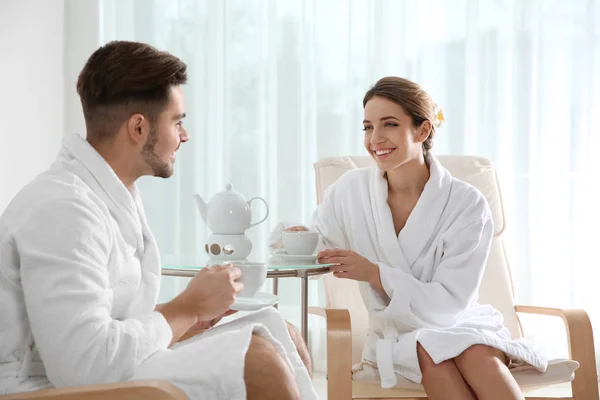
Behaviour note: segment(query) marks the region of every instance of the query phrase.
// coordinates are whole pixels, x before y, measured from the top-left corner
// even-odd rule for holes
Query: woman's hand
[[[286,231],[298,231],[296,232],[304,231],[308,231],[308,228],[304,226],[294,226],[283,230]]]
[[[380,281],[378,265],[371,262],[367,259],[359,254],[351,250],[331,249],[327,249],[318,253],[319,263],[324,264],[338,264],[330,267],[335,277],[362,281],[374,284],[375,282]]]
[[[318,262],[321,264],[337,264],[329,267],[335,277],[367,282],[371,284],[378,292],[387,297],[386,293],[381,282],[379,267],[377,264],[371,262],[367,259],[359,254],[351,250],[331,249],[327,249],[318,253]]]

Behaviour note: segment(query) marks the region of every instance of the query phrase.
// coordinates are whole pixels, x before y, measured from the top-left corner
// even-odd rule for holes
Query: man
[[[214,324],[226,315],[242,285],[237,280],[241,271],[230,266],[216,266],[202,269],[183,292],[169,303],[156,306],[160,280],[160,263],[155,241],[148,227],[135,182],[141,176],[150,175],[166,178],[172,176],[178,148],[190,138],[182,122],[185,115],[181,87],[187,80],[186,65],[177,58],[145,44],[130,42],[111,42],[93,53],[80,73],[77,85],[86,122],[86,140],[74,134],[66,139],[55,163],[19,193],[0,218],[0,394],[44,388],[141,379],[165,379],[180,387],[190,399],[276,399],[316,398],[310,379],[281,317],[272,307],[214,328]],[[191,336],[190,331],[208,330],[175,346],[179,339]]]

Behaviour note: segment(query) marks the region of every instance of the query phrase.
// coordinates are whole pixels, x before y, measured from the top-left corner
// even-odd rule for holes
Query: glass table
[[[308,278],[311,276],[316,276],[325,274],[329,272],[330,264],[316,264],[312,265],[268,265],[267,278],[273,279],[273,294],[278,295],[278,278],[296,277],[301,279],[301,334],[306,343],[308,336]],[[163,265],[162,270],[162,275],[166,276],[181,277],[185,277],[192,278],[203,266]]]

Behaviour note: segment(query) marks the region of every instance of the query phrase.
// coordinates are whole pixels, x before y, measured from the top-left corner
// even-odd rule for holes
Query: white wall
[[[65,5],[64,0],[0,0],[0,213],[20,188],[49,166],[54,159],[59,148],[64,133],[65,121],[64,97],[65,89],[64,73]]]
[[[79,97],[76,92],[76,82],[79,74],[89,57],[103,42],[102,37],[105,30],[102,24],[103,18],[100,11],[102,7],[101,0],[64,0],[65,6],[65,55],[64,59],[65,77],[65,132],[85,135],[85,123]]]

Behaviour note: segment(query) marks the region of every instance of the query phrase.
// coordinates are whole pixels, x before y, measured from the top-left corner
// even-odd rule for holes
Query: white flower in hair
[[[436,111],[435,117],[435,121],[434,125],[436,129],[441,128],[443,125],[445,121],[445,117],[442,109],[438,109],[436,106],[435,113]]]

